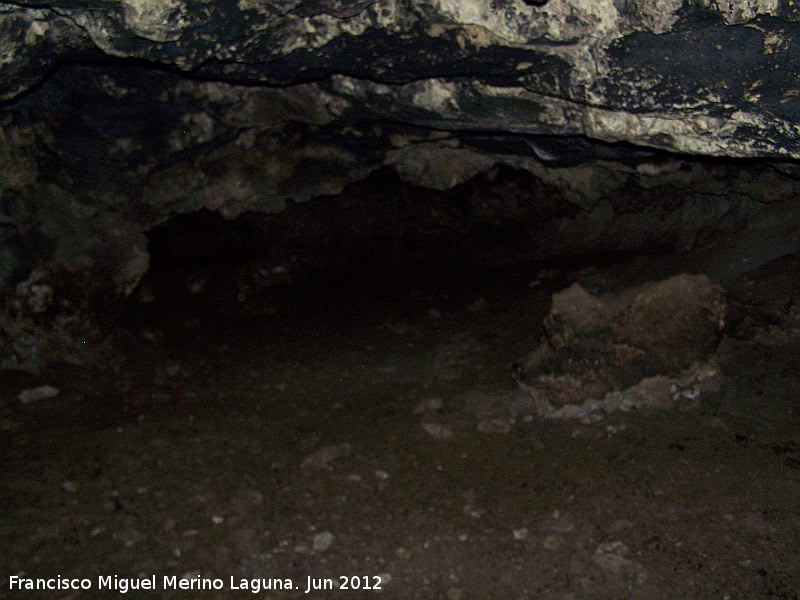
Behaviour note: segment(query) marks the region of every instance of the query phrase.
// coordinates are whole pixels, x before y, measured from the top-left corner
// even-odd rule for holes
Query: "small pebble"
[[[23,404],[27,404],[45,399],[53,398],[59,394],[59,389],[49,385],[44,385],[34,388],[26,389],[20,392],[17,399]]]
[[[335,537],[332,533],[327,531],[316,534],[313,538],[313,550],[316,552],[323,552],[329,549],[333,542]]]
[[[421,401],[414,407],[413,414],[418,415],[428,412],[440,411],[443,407],[443,400],[439,397],[433,397]]]
[[[422,423],[422,427],[427,434],[436,439],[441,440],[448,440],[453,438],[453,432],[451,427],[445,424],[424,422],[426,423]]]
[[[549,535],[543,540],[542,545],[545,549],[553,551],[557,550],[561,547],[563,540],[562,536],[556,535]]]
[[[317,471],[331,468],[329,463],[341,457],[348,456],[352,451],[352,445],[348,443],[342,443],[342,444],[326,446],[307,456],[301,464],[301,470],[306,472],[311,471]]]

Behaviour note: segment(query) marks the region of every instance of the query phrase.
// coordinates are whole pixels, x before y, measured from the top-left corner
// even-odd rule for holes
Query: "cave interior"
[[[0,419],[0,598],[118,598],[121,589],[151,590],[146,597],[180,599],[188,588],[205,598],[357,597],[376,587],[388,598],[800,598],[800,152],[769,123],[798,122],[783,73],[794,67],[794,16],[724,16],[688,2],[667,25],[643,7],[623,14],[648,28],[613,39],[604,51],[616,70],[597,101],[598,82],[567,88],[569,43],[560,52],[483,40],[473,27],[408,26],[404,34],[371,33],[340,35],[273,60],[242,44],[238,62],[216,57],[193,64],[209,37],[225,41],[228,29],[195,30],[187,48],[169,36],[180,20],[153,25],[150,3],[126,3],[121,27],[107,38],[85,25],[97,47],[63,39],[72,8],[55,7],[37,59],[17,55],[0,104]],[[320,2],[294,6],[280,18],[315,10],[353,19],[375,3]],[[729,94],[757,93],[762,104],[756,120],[736,121]],[[570,2],[500,2],[538,16]],[[644,76],[666,47],[675,59],[653,82]],[[738,69],[763,68],[767,59],[778,65],[749,87]],[[728,61],[695,52],[709,44],[739,49]],[[781,30],[774,56],[761,53],[762,33]],[[267,41],[277,47],[295,34],[275,26]],[[671,130],[654,116],[647,131],[630,124],[658,114],[674,120]],[[526,93],[505,91],[524,78]],[[712,88],[722,100],[697,100]],[[589,123],[608,117],[603,132]]]

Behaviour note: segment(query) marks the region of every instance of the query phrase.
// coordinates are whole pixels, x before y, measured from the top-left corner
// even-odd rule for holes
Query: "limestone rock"
[[[545,320],[545,334],[540,345],[514,373],[518,384],[533,397],[539,414],[550,415],[563,406],[583,406],[582,411],[593,408],[624,409],[649,405],[655,408],[670,408],[683,392],[719,374],[698,366],[712,354],[718,344],[724,324],[725,304],[722,289],[703,275],[694,276],[682,274],[660,282],[651,282],[614,295],[592,296],[577,283],[554,295],[551,310]],[[561,414],[579,416],[574,410],[569,409]]]

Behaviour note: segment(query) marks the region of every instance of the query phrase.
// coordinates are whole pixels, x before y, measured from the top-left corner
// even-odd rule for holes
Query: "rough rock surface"
[[[539,414],[550,415],[565,405],[581,405],[589,401],[608,400],[602,407],[615,409],[648,406],[669,409],[676,393],[694,385],[709,385],[707,381],[718,376],[711,366],[705,368],[697,366],[713,353],[720,339],[724,325],[725,305],[722,289],[704,276],[679,275],[661,282],[645,284],[616,295],[592,296],[577,283],[553,296],[553,305],[545,321],[545,333],[542,343],[514,373],[518,384],[534,398]]]
[[[57,1],[5,3],[0,10],[0,33],[4,48],[0,66],[0,97],[8,101],[41,82],[54,66],[70,60],[109,57],[140,59],[201,78],[288,86],[314,80],[335,99],[339,110],[358,104],[378,116],[437,128],[567,135],[581,134],[608,141],[623,140],[681,152],[735,156],[800,156],[796,123],[797,7],[785,1],[645,0],[637,2],[570,0],[527,2],[520,0],[313,1],[254,2],[250,0],[212,2],[136,0],[74,4]]]
[[[796,10],[790,2],[731,2],[519,0],[252,2],[127,1],[78,3],[49,2],[17,2],[0,5],[0,292],[0,367],[33,370],[52,358],[79,360],[79,351],[103,331],[101,315],[133,292],[150,266],[147,234],[176,215],[208,210],[232,219],[252,213],[279,214],[298,203],[344,194],[336,209],[356,237],[418,235],[434,232],[433,254],[464,233],[483,228],[499,238],[526,231],[514,240],[515,261],[598,253],[687,250],[758,230],[774,241],[767,248],[753,240],[753,266],[799,248],[794,216],[800,192],[796,74]],[[398,225],[365,213],[352,220],[341,210],[354,202],[352,189],[371,177],[381,177],[390,205],[424,207],[419,189],[433,190],[432,209]],[[332,251],[319,240],[336,238],[330,215],[293,221],[305,227],[307,253]],[[728,162],[695,160],[689,155],[730,157]],[[29,295],[47,288],[44,299]],[[44,310],[30,308],[45,299]]]

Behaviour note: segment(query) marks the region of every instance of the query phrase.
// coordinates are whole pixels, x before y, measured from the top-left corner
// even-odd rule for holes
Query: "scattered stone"
[[[112,539],[122,542],[125,548],[130,548],[147,538],[142,532],[133,528],[127,528],[116,532],[112,535]]]
[[[698,406],[700,394],[720,391],[722,384],[722,375],[715,365],[708,363],[699,363],[673,377],[659,376],[645,378],[636,385],[620,392],[607,393],[602,400],[589,400],[579,405],[569,404],[544,415],[549,418],[579,418],[584,422],[599,410],[609,413],[620,411],[627,412],[633,409],[645,409],[668,410],[677,407],[682,410],[687,410]]]
[[[44,270],[37,268],[32,271],[28,279],[18,284],[15,290],[18,297],[24,300],[31,313],[35,315],[46,312],[52,306],[54,293],[52,286],[43,281],[47,275]]]
[[[212,515],[211,520],[212,524],[217,525],[221,525],[224,521],[224,517],[219,515]]]
[[[420,415],[426,412],[433,412],[440,411],[443,407],[443,400],[439,397],[433,397],[421,401],[414,407],[413,414]]]
[[[477,428],[481,433],[492,434],[506,434],[513,430],[517,420],[513,417],[507,416],[505,417],[496,417],[483,419],[478,423]]]
[[[639,585],[645,582],[647,577],[646,571],[641,564],[625,557],[629,554],[629,548],[621,541],[617,540],[602,543],[597,546],[592,560],[600,567],[605,570],[615,574],[622,575],[627,579]]]
[[[446,596],[447,600],[461,600],[463,597],[463,591],[458,588],[452,587],[447,590]]]
[[[581,423],[585,425],[589,425],[597,423],[605,419],[605,415],[598,413],[591,413],[581,418]]]
[[[715,365],[705,362],[715,350],[721,336],[726,308],[722,290],[703,275],[679,275],[661,282],[648,283],[614,295],[592,296],[577,283],[554,295],[551,310],[544,322],[545,332],[540,345],[528,358],[524,365],[516,365],[512,375],[520,388],[532,397],[538,414],[549,417],[581,418],[597,410],[611,411],[645,407],[659,409],[693,407],[701,394],[719,389],[721,378]]]
[[[545,537],[542,543],[543,548],[547,550],[554,551],[558,550],[562,545],[564,541],[562,535],[552,534]]]
[[[149,342],[154,345],[160,345],[160,342],[157,336],[152,332],[144,329],[141,333],[141,337],[145,340]]]
[[[462,510],[464,514],[472,518],[477,519],[482,517],[486,512],[486,510],[482,508],[477,508],[471,505],[465,505]]]
[[[632,521],[625,519],[619,519],[610,526],[609,533],[613,534],[623,530],[629,530],[633,529],[635,525]]]
[[[522,528],[514,529],[512,532],[514,539],[518,541],[524,541],[529,537],[529,532],[527,527],[520,527]]]
[[[26,389],[20,392],[17,399],[23,404],[27,404],[46,399],[49,399],[55,397],[59,394],[59,389],[49,385],[44,385],[34,388]]]
[[[65,491],[69,493],[73,493],[77,492],[78,488],[77,483],[73,481],[67,480],[62,483],[61,488]]]
[[[335,535],[330,532],[326,531],[327,532],[321,532],[317,534],[313,537],[312,545],[314,552],[323,552],[328,550],[332,544],[335,539]]]
[[[453,438],[453,433],[452,429],[449,425],[445,424],[429,422],[424,422],[422,425],[423,430],[429,435],[435,439],[440,440],[448,440]]]
[[[348,443],[326,446],[307,456],[301,463],[301,470],[307,472],[333,468],[328,464],[334,460],[352,453],[352,445]]]
[[[559,533],[570,533],[576,530],[576,519],[570,514],[561,512],[559,509],[554,509],[550,514],[542,519],[540,526],[543,531],[547,531]]]

